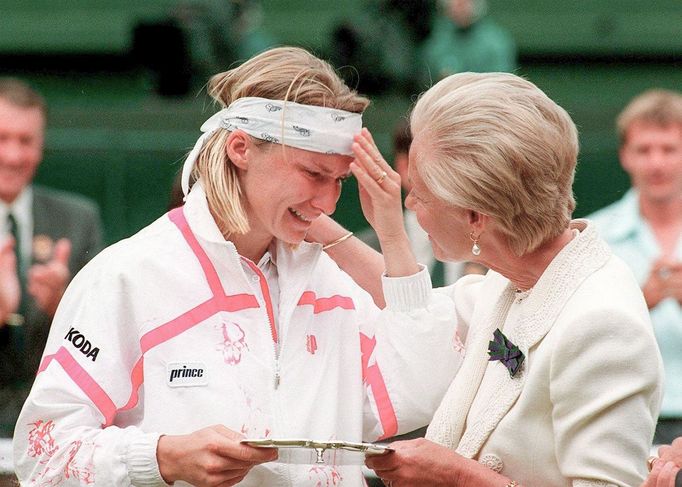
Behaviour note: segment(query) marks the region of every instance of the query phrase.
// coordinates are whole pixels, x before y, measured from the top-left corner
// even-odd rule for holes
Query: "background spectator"
[[[180,0],[162,19],[143,23],[136,27],[134,35],[135,57],[154,74],[156,91],[164,96],[182,96],[188,94],[197,81],[205,79],[208,74],[239,60],[243,60],[274,45],[276,40],[262,25],[262,9],[260,0]]]
[[[619,154],[622,167],[630,176],[632,187],[620,200],[590,216],[600,228],[600,232],[616,253],[630,266],[642,288],[651,316],[665,368],[665,392],[654,443],[669,443],[682,434],[682,307],[682,96],[674,91],[650,90],[633,99],[618,117],[617,125],[621,143]]]
[[[440,14],[435,16],[432,30],[429,36],[424,42],[421,59],[426,63],[428,70],[426,82],[435,82],[451,74],[462,72],[511,72],[517,68],[517,56],[515,43],[509,33],[487,16],[487,8],[485,0],[440,0]]]
[[[23,82],[13,78],[0,78],[0,225],[4,238],[13,237],[17,276],[21,286],[19,309],[0,324],[0,436],[11,436],[20,410],[33,381],[57,305],[71,277],[101,249],[102,235],[98,209],[93,203],[81,197],[32,185],[32,180],[43,156],[43,147],[46,119],[46,104],[42,97]]]
[[[344,21],[335,28],[332,33],[330,56],[336,66],[352,66],[360,89],[368,93],[380,93],[390,89],[411,92],[416,90],[419,71],[418,48],[430,32],[435,0],[368,0],[361,15]]]

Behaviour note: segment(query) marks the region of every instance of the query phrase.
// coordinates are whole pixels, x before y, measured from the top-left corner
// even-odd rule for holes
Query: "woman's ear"
[[[253,142],[250,137],[243,130],[235,130],[228,135],[225,145],[225,151],[227,156],[234,165],[243,170],[248,169],[248,152],[253,149]]]
[[[474,234],[479,236],[483,234],[489,222],[490,218],[489,216],[480,212],[473,210],[468,210],[467,213],[468,218],[468,222]]]

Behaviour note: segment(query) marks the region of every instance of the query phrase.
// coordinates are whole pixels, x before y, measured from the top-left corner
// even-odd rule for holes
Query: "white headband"
[[[253,137],[267,141],[325,154],[353,155],[351,148],[354,135],[360,133],[362,126],[362,114],[311,105],[306,105],[288,101],[272,100],[254,97],[245,97],[236,100],[228,107],[211,116],[201,127],[202,134],[184,163],[182,175],[182,188],[184,195],[188,193],[190,176],[195,163],[206,140],[217,130],[221,128],[232,130],[240,129]]]

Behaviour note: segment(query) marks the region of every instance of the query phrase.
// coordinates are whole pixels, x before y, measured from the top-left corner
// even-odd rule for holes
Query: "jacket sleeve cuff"
[[[129,444],[126,459],[129,477],[133,486],[138,487],[163,487],[167,486],[160,473],[156,454],[157,450],[157,446],[160,435],[159,433],[145,433],[136,438]]]
[[[428,301],[432,286],[429,273],[425,266],[420,264],[421,270],[417,273],[410,276],[398,277],[389,277],[385,275],[382,276],[382,285],[387,308],[395,311],[404,312],[419,308],[423,308],[427,306]]]

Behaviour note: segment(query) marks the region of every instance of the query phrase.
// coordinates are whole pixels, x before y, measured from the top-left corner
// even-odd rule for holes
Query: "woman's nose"
[[[322,183],[317,189],[316,194],[312,200],[312,205],[317,209],[328,215],[332,214],[335,210],[336,204],[340,196],[340,185],[335,179],[330,183]]]

